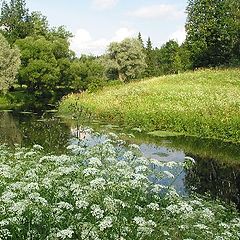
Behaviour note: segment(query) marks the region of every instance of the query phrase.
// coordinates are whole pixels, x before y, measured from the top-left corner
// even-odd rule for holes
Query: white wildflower
[[[97,167],[101,167],[102,165],[102,163],[100,159],[95,157],[92,158],[91,157],[88,161],[90,162],[88,163],[90,166]]]
[[[113,227],[112,226],[112,221],[113,223],[112,217],[108,216],[106,217],[101,221],[99,225],[100,231],[104,231],[105,229]]]
[[[90,182],[90,186],[94,189],[104,189],[106,184],[106,180],[103,178],[97,178],[91,181]]]
[[[155,203],[151,203],[147,205],[147,207],[153,210],[157,211],[161,208],[159,208],[159,204]]]
[[[33,144],[33,149],[38,150],[43,150],[43,147],[41,145],[35,144],[34,146]]]
[[[70,239],[69,238],[71,239],[73,234],[74,234],[74,231],[70,228],[64,230],[62,230],[57,233],[57,237],[61,239],[68,239],[66,238]]]
[[[135,144],[131,144],[128,146],[132,149],[140,150],[140,149],[139,145]]]
[[[57,205],[59,209],[71,210],[72,212],[73,208],[73,207],[70,203],[66,202],[61,202],[57,203]]]
[[[142,172],[146,172],[148,169],[148,167],[144,165],[139,166],[135,167],[135,172],[137,173]]]
[[[87,168],[83,170],[83,174],[86,176],[93,176],[97,174],[99,170],[95,168]]]
[[[77,200],[75,204],[78,209],[87,209],[87,208],[89,205],[90,204],[86,201],[82,200],[78,200],[78,202]]]
[[[33,151],[28,151],[30,152],[25,153],[24,158],[33,157],[31,156],[37,155],[37,153]]]
[[[103,218],[104,210],[101,209],[99,205],[95,205],[95,204],[91,206],[91,212],[93,216],[97,219],[99,219]]]

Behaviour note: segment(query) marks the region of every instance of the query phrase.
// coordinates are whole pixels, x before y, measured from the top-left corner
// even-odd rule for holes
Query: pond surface
[[[30,147],[36,144],[40,144],[48,152],[52,152],[56,154],[61,154],[65,152],[68,145],[73,141],[84,139],[90,144],[94,144],[105,139],[105,134],[112,132],[117,133],[125,142],[138,144],[142,153],[145,157],[149,157],[157,159],[160,161],[184,161],[185,156],[189,156],[195,159],[196,163],[192,169],[181,171],[174,184],[179,193],[185,194],[193,190],[198,193],[203,194],[208,194],[214,198],[219,198],[227,202],[231,201],[237,204],[240,210],[240,145],[223,142],[215,140],[210,140],[188,137],[155,137],[150,135],[137,132],[123,132],[122,128],[117,126],[105,124],[99,124],[99,122],[90,122],[86,123],[80,127],[80,123],[76,124],[76,122],[58,117],[52,110],[39,113],[12,111],[0,111],[0,144],[5,143],[10,145],[19,144],[26,147]],[[89,126],[102,134],[97,137],[83,131],[85,126]]]

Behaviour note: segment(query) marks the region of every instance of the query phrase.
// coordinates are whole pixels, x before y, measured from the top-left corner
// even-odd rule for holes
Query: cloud
[[[168,18],[172,19],[172,18],[176,19],[184,17],[184,10],[179,10],[175,5],[165,4],[157,4],[159,5],[154,5],[141,7],[137,9],[134,11],[128,13],[128,15],[135,17],[143,18],[147,19],[160,18]]]
[[[93,39],[93,38],[89,32],[85,29],[81,28],[77,30],[73,38],[71,38],[70,43],[70,47],[77,55],[86,54],[100,55],[104,53],[106,49],[106,48],[111,42],[116,41],[114,42],[119,42],[128,37],[132,37],[136,35],[136,34],[135,30],[125,27],[123,27],[116,30],[114,36],[108,39],[106,38]]]
[[[117,4],[118,0],[93,0],[93,4],[94,8],[98,9],[103,10],[111,8]]]
[[[169,36],[169,40],[170,39],[176,40],[179,44],[183,43],[186,38],[186,34],[185,29],[183,26],[182,28],[180,28],[174,32]]]
[[[111,39],[111,43],[112,41],[119,42],[125,39],[125,38],[132,37],[134,36],[136,32],[135,30],[124,27],[121,28],[120,28],[115,32],[115,36]]]

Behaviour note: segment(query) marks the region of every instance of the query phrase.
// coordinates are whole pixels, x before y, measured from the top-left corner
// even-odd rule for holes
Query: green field
[[[107,87],[96,93],[73,94],[64,98],[59,107],[60,113],[74,115],[81,115],[75,113],[82,111],[93,114],[95,118],[125,126],[129,128],[139,128],[145,131],[167,131],[180,133],[184,135],[192,135],[201,137],[216,138],[223,139],[227,141],[240,142],[240,69],[229,69],[227,70],[202,70],[175,75],[164,76],[113,87]]]

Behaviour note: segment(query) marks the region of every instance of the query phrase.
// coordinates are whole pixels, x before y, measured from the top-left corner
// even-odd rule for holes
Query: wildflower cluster
[[[229,210],[218,203],[208,201],[195,197],[182,198],[173,187],[159,184],[160,180],[168,179],[172,180],[171,168],[176,167],[177,163],[164,163],[151,159],[146,159],[139,154],[136,146],[131,146],[127,149],[119,148],[120,140],[107,139],[103,142],[88,147],[84,141],[68,147],[69,154],[58,156],[46,154],[38,144],[31,149],[17,147],[13,150],[4,145],[0,146],[0,239],[24,240],[29,239],[51,240],[60,239],[82,239],[86,240],[115,239],[124,240],[145,239],[162,239],[166,240],[183,239],[207,239],[211,240],[224,239],[238,240],[240,236],[240,220],[237,214],[233,209]]]

